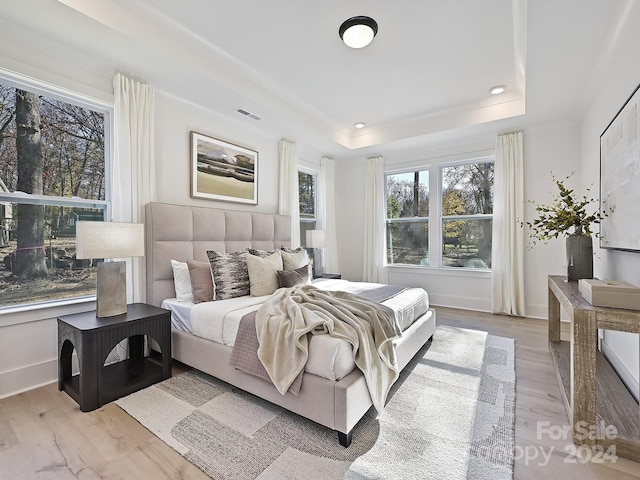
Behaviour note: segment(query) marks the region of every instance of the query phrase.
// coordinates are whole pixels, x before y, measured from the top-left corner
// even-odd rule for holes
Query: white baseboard
[[[444,307],[464,309],[465,310],[474,310],[491,313],[491,303],[490,299],[476,298],[435,294],[429,294],[429,300],[430,304]]]
[[[46,385],[57,382],[58,378],[58,359],[56,358],[36,364],[21,367],[16,369],[3,372],[0,372],[0,399],[19,394]],[[107,358],[104,364],[110,364],[119,361],[123,358],[128,358],[128,351],[125,343],[124,349],[117,351],[115,347]],[[78,374],[79,370],[77,356],[75,349],[72,356],[72,375]],[[149,347],[145,340],[145,353],[149,354]],[[153,341],[158,350],[160,350],[159,346]]]
[[[0,399],[14,395],[55,382],[57,382],[58,374],[58,359],[54,358],[43,362],[18,368],[10,371],[0,372]]]
[[[546,304],[542,305],[534,304],[525,305],[526,311],[526,317],[541,319],[547,320],[548,314],[548,307]]]
[[[640,382],[635,378],[615,352],[606,341],[602,341],[601,344],[602,348],[602,352],[616,372],[638,402],[640,395]]]

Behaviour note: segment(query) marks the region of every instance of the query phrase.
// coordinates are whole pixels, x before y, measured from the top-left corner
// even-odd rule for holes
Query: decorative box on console
[[[612,307],[625,309],[640,310],[640,288],[625,282],[594,279],[579,279],[579,290],[583,297],[594,306]]]

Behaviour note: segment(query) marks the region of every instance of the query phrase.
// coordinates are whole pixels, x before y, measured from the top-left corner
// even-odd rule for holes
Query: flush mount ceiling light
[[[365,16],[355,16],[343,22],[339,29],[339,35],[346,45],[352,48],[361,48],[367,46],[373,39],[377,33],[378,27],[376,21],[369,17]]]
[[[491,88],[489,91],[492,95],[496,95],[502,93],[506,90],[506,86],[504,85],[499,85]]]
[[[354,124],[354,126],[356,129],[360,129],[365,127],[367,125],[363,122],[358,122]]]

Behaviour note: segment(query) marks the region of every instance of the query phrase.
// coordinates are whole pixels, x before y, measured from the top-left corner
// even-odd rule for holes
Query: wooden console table
[[[602,447],[605,451],[614,445],[616,455],[640,462],[640,409],[638,404],[605,358],[598,350],[598,329],[613,330],[640,334],[640,311],[593,306],[583,298],[578,289],[578,283],[561,276],[548,276],[548,319],[549,345],[572,430],[574,443]],[[560,305],[568,312],[571,324],[570,341],[560,341]],[[616,435],[607,435],[607,429],[615,426]]]

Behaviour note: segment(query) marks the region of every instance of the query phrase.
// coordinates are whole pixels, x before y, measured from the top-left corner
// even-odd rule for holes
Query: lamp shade
[[[377,22],[371,18],[366,16],[355,16],[343,22],[339,29],[339,35],[340,37],[346,45],[352,48],[362,48],[368,45],[373,39],[377,33],[378,29]]]
[[[324,248],[326,245],[326,235],[325,230],[308,230],[306,233],[306,248]]]
[[[76,258],[85,259],[139,257],[144,255],[144,225],[133,223],[79,221],[76,225]]]

